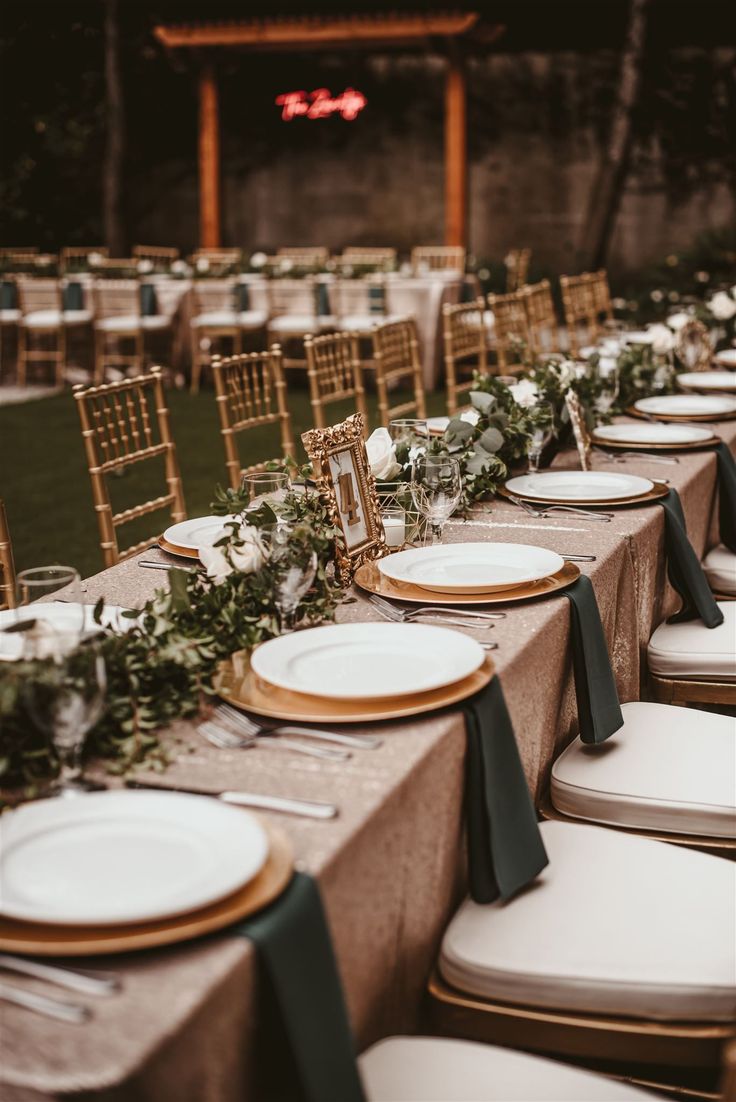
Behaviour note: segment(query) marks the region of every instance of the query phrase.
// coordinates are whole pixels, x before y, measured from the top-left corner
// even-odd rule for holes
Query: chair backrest
[[[531,350],[531,342],[523,293],[517,292],[512,294],[499,295],[489,294],[487,300],[494,317],[494,336],[498,373],[515,370],[521,367],[525,356]]]
[[[613,310],[607,272],[604,268],[596,272],[590,274],[590,284],[596,316],[598,320],[613,320]]]
[[[278,278],[268,280],[267,291],[269,314],[273,316],[296,315],[317,318],[317,307],[316,286],[314,280],[308,276],[300,279]]]
[[[206,260],[213,264],[232,264],[239,263],[242,258],[242,248],[219,248],[215,249],[201,248],[193,252],[190,259],[195,262],[201,259]]]
[[[141,313],[139,281],[135,279],[97,279],[93,282],[92,289],[95,315],[99,318],[124,317],[139,317]]]
[[[243,475],[265,469],[270,459],[295,458],[295,451],[280,347],[274,344],[270,351],[239,354],[227,357],[214,356],[211,362],[230,486],[238,490]],[[279,423],[281,453],[245,467],[241,464],[236,435],[261,426]]]
[[[411,264],[415,271],[428,270],[450,270],[462,273],[465,269],[466,251],[464,247],[458,246],[419,246],[413,248],[411,252]]]
[[[234,284],[232,279],[194,279],[192,288],[193,311],[194,315],[216,311],[234,311]]]
[[[324,407],[354,398],[356,411],[362,413],[366,426],[368,422],[357,334],[344,332],[318,336],[307,334],[304,340],[314,426],[321,429],[328,425]]]
[[[506,271],[506,287],[507,293],[512,293],[520,289],[526,283],[531,255],[531,248],[510,249],[504,260]]]
[[[26,247],[16,246],[18,247],[0,248],[0,259],[4,260],[13,261],[30,259],[33,260],[39,253],[39,247],[35,246],[30,246]]]
[[[529,284],[522,288],[520,292],[525,303],[532,354],[536,356],[546,353],[559,352],[559,328],[549,280],[545,279],[535,284]]]
[[[452,416],[458,411],[458,395],[471,391],[474,385],[473,378],[474,372],[486,373],[488,369],[487,342],[487,333],[484,321],[485,302],[480,298],[473,302],[455,305],[447,304],[443,305],[443,326],[447,404],[448,415]],[[459,381],[458,367],[464,372],[470,371],[472,378]]]
[[[23,315],[40,311],[62,311],[61,286],[58,279],[52,277],[30,278],[19,277],[16,281],[19,305]]]
[[[149,373],[129,380],[94,387],[76,386],[73,390],[80,418],[105,566],[110,566],[144,548],[151,542],[149,538],[120,551],[117,528],[157,510],[168,509],[174,522],[186,519],[186,513],[175,445],[172,439],[160,368],[152,368]],[[113,513],[108,476],[131,465],[163,457],[165,476],[165,493],[144,503]]]
[[[397,255],[397,249],[388,247],[375,247],[349,246],[344,249],[339,259],[341,265],[351,265],[389,269],[395,266]]]
[[[560,285],[570,353],[574,356],[578,355],[581,344],[594,342],[598,335],[600,329],[593,287],[591,280],[592,273],[583,273],[575,276],[560,276]]]
[[[426,404],[416,324],[413,318],[405,318],[379,325],[372,333],[378,407],[380,423],[386,427],[392,419],[410,416],[426,418]],[[389,396],[398,390],[401,397],[402,383],[410,389],[411,397],[394,405],[389,405]]]
[[[132,256],[137,259],[146,259],[156,263],[160,263],[168,265],[179,258],[180,254],[179,249],[171,247],[155,246],[137,245],[132,248]]]
[[[279,248],[277,251],[278,258],[291,260],[297,264],[302,264],[310,266],[321,266],[325,264],[329,258],[329,250],[325,247],[318,247],[310,246],[308,247],[289,247]]]
[[[0,610],[15,607],[16,600],[15,595],[15,569],[11,542],[4,503],[0,498]]]

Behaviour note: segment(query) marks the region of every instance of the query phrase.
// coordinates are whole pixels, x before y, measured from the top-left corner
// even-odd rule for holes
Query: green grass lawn
[[[76,567],[83,578],[100,570],[103,565],[77,410],[70,392],[19,405],[0,406],[0,497],[5,501],[17,570],[56,562]],[[213,392],[207,388],[197,395],[175,390],[167,391],[173,434],[177,446],[188,516],[207,515],[216,485],[225,482],[224,454]],[[111,479],[113,506],[116,510],[164,492],[161,472],[154,461],[129,467],[122,478]],[[240,443],[244,466],[277,454],[277,437],[261,428]],[[289,395],[295,438],[312,425],[307,391],[290,384]],[[167,527],[167,514],[161,512],[120,530],[121,547]],[[428,395],[430,414],[443,413],[444,395]],[[376,424],[374,396],[368,395],[372,426]],[[352,411],[335,407],[334,422]]]

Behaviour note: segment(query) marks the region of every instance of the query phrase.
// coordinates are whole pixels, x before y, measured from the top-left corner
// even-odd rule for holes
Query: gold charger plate
[[[658,451],[671,452],[704,450],[714,446],[721,442],[721,438],[714,434],[711,438],[703,440],[664,444],[654,443],[614,441],[598,437],[594,430],[591,438],[594,446],[613,450],[651,452]]]
[[[513,496],[523,499],[543,511],[547,507],[558,505],[575,507],[599,508],[608,511],[622,506],[647,504],[650,502],[658,500],[667,495],[670,487],[663,483],[657,483],[655,479],[650,478],[655,484],[652,489],[643,494],[612,500],[588,499],[562,500],[541,500],[537,497],[530,496],[516,491]],[[507,498],[512,496],[504,485],[496,490],[497,494]]]
[[[161,535],[157,541],[161,549],[174,556],[199,560],[198,552],[195,550],[184,548],[169,542]]]
[[[437,710],[457,703],[473,695],[489,683],[496,672],[493,661],[487,656],[481,666],[468,677],[451,685],[427,692],[398,697],[375,698],[368,700],[332,699],[301,694],[274,687],[256,677],[251,670],[248,651],[239,651],[221,663],[214,680],[214,688],[223,699],[241,709],[258,715],[291,721],[318,723],[368,723],[406,717]]]
[[[374,562],[367,562],[360,566],[354,576],[354,581],[360,588],[385,598],[427,605],[457,606],[483,604],[503,604],[547,596],[571,585],[580,575],[580,568],[574,563],[568,563],[558,572],[544,579],[507,590],[490,593],[460,594],[434,592],[409,583],[401,583],[384,576]]]
[[[0,951],[8,953],[25,953],[40,956],[90,956],[122,953],[169,945],[197,938],[223,929],[259,911],[275,900],[285,889],[293,875],[294,861],[291,843],[283,831],[264,819],[259,819],[269,838],[269,856],[259,874],[243,888],[221,900],[192,912],[154,922],[113,926],[85,927],[40,924],[0,917]]]
[[[632,407],[624,411],[629,415],[646,420],[652,419],[663,422],[684,423],[716,422],[732,420],[736,418],[736,410],[730,413],[685,415],[675,414],[648,414],[640,411]]]

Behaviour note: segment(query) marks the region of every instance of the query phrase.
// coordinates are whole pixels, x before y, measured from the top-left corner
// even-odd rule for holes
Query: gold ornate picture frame
[[[687,371],[699,372],[709,370],[713,354],[713,349],[707,327],[700,321],[693,318],[678,330],[675,337],[674,352],[677,358]]]
[[[587,471],[591,470],[592,439],[586,422],[585,413],[578,395],[570,388],[565,394],[565,401],[573,430],[582,470]]]
[[[327,508],[332,522],[339,531],[336,556],[339,581],[348,584],[358,566],[387,554],[388,550],[374,480],[370,470],[364,440],[364,418],[359,412],[340,423],[325,429],[313,429],[302,434],[301,439],[312,466],[318,491]]]

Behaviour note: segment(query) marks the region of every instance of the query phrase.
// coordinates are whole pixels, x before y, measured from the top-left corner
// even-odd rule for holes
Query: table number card
[[[711,364],[713,349],[706,326],[697,319],[691,319],[678,330],[675,339],[674,352],[679,361],[685,366],[687,370],[696,372],[708,370]]]
[[[332,522],[340,531],[337,549],[337,562],[339,578],[344,584],[351,581],[354,570],[364,562],[381,557],[388,552],[374,480],[370,472],[364,440],[364,418],[357,412],[341,423],[326,429],[314,429],[303,434],[301,438],[312,465],[318,490],[328,509]]]
[[[569,389],[565,394],[565,402],[573,429],[582,471],[590,471],[592,466],[591,461],[592,442],[585,418],[585,413],[578,396],[573,390]]]

